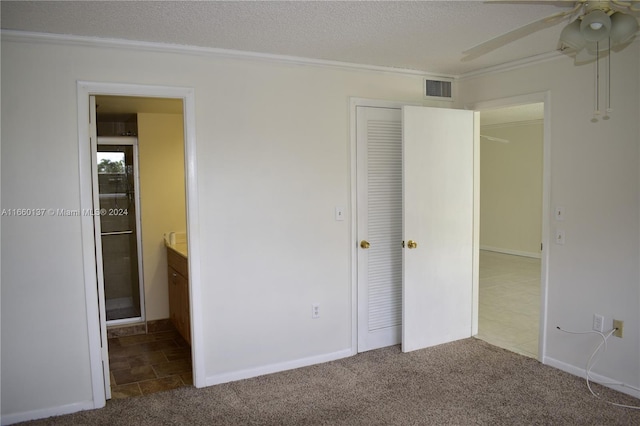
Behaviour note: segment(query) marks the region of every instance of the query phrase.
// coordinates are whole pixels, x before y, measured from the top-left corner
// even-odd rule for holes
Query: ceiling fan
[[[616,50],[621,50],[633,41],[639,27],[637,16],[640,16],[640,1],[613,0],[603,1],[580,0],[574,1],[506,1],[496,0],[501,3],[529,3],[569,5],[571,8],[536,21],[479,44],[463,52],[463,61],[470,61],[527,35],[567,20],[571,22],[563,28],[557,48],[562,52],[575,57],[576,64],[588,62],[595,60],[598,52],[611,49]]]

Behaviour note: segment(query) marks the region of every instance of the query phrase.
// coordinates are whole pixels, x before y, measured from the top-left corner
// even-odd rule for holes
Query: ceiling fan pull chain
[[[611,105],[611,80],[612,82],[611,73],[611,39],[609,36],[608,43],[608,52],[607,77],[608,81],[607,98],[607,104],[606,113],[604,119],[609,119],[609,113],[613,112]]]
[[[595,105],[594,116],[591,122],[596,122],[598,121],[597,117],[600,113],[599,108],[599,42],[596,41],[596,61],[595,84]]]

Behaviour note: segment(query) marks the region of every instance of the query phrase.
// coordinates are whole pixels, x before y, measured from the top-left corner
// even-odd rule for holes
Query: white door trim
[[[80,184],[80,211],[87,211],[93,208],[91,158],[89,124],[89,95],[135,96],[167,98],[178,98],[183,100],[186,186],[188,249],[189,253],[190,301],[192,344],[192,357],[195,387],[206,387],[201,307],[196,301],[201,300],[200,264],[197,177],[195,122],[195,93],[193,88],[188,88],[79,81],[77,84],[79,168]],[[83,256],[83,272],[84,276],[90,363],[94,408],[105,407],[106,400],[101,351],[101,341],[107,337],[101,335],[100,314],[97,283],[93,218],[84,215],[81,219],[81,233]]]
[[[548,296],[548,268],[550,239],[549,234],[550,203],[551,161],[550,153],[551,133],[550,91],[546,91],[505,98],[477,102],[468,106],[468,108],[478,111],[535,103],[544,103],[543,136],[543,177],[542,200],[542,239],[543,249],[541,255],[541,290],[539,335],[538,360],[545,363],[546,351],[547,312]]]
[[[406,105],[421,106],[419,103],[350,97],[350,177],[350,226],[351,260],[350,264],[351,272],[351,356],[358,353],[358,285],[357,266],[358,264],[357,223],[357,152],[356,125],[357,107],[401,108]]]

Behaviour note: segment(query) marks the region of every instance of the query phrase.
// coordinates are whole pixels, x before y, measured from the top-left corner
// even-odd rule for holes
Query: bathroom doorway
[[[179,333],[166,308],[173,304],[168,278],[165,236],[173,231],[187,235],[185,169],[184,108],[182,99],[124,96],[96,95],[89,98],[93,108],[97,144],[92,144],[93,154],[94,209],[101,214],[95,216],[96,260],[99,287],[103,290],[109,376],[105,371],[107,398],[127,398],[193,384],[190,338]],[[189,303],[188,298],[181,298],[182,303]]]
[[[183,210],[187,207],[186,233],[188,241],[189,296],[191,331],[190,363],[193,367],[190,375],[195,386],[200,387],[207,385],[203,359],[201,306],[192,302],[201,298],[198,199],[195,127],[195,92],[193,88],[131,84],[77,81],[78,125],[78,157],[80,176],[80,208],[84,211],[94,210],[93,181],[93,157],[97,151],[96,109],[91,97],[108,97],[118,103],[143,99],[152,99],[160,104],[178,100],[180,107],[183,143],[182,148],[183,168],[183,187],[185,191],[185,201],[182,205]],[[103,407],[111,396],[110,380],[111,370],[108,360],[109,356],[104,293],[98,279],[94,217],[83,215],[81,222],[86,307],[93,399],[95,408]],[[152,218],[163,217],[163,208],[154,210],[143,207],[148,192],[141,186],[142,203],[141,214],[143,247],[145,256],[149,251],[144,240],[147,235],[160,242],[159,248],[164,249],[164,237],[144,229],[145,211],[150,211]],[[147,292],[145,299],[146,321],[169,309],[167,301],[154,301]],[[145,288],[149,288],[149,276],[145,273]],[[143,164],[140,163],[140,176],[144,175]],[[101,113],[105,112],[105,104],[101,102]],[[143,268],[147,266],[143,258]],[[162,272],[167,276],[167,269]],[[140,157],[145,156],[141,150]]]

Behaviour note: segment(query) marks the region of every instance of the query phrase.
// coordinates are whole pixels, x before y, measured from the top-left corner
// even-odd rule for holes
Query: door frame
[[[404,106],[424,106],[422,103],[371,99],[366,98],[350,97],[350,206],[351,210],[350,233],[350,249],[351,259],[350,263],[351,275],[351,355],[358,354],[358,320],[359,316],[358,299],[358,229],[357,224],[358,220],[357,195],[357,126],[356,122],[357,116],[357,107],[395,108],[400,109]],[[471,336],[478,333],[478,271],[479,233],[479,153],[474,152],[474,178],[473,189],[474,193],[473,220],[473,276],[472,313]]]
[[[90,112],[89,99],[90,95],[132,96],[182,99],[183,105],[186,193],[187,227],[189,258],[188,262],[190,281],[190,302],[192,341],[192,358],[194,385],[198,387],[205,387],[206,381],[204,363],[203,330],[201,305],[195,302],[201,300],[201,294],[198,205],[195,113],[195,93],[194,88],[82,81],[77,81],[78,145],[78,155],[80,202],[81,211],[90,211],[93,207],[92,163],[89,122]],[[106,344],[107,336],[103,334],[105,322],[104,300],[99,297],[95,252],[96,247],[93,218],[88,215],[81,217],[81,234],[89,348],[90,367],[94,408],[100,408],[106,406],[106,396],[102,354],[102,343]]]
[[[550,193],[551,171],[551,114],[550,107],[551,95],[549,90],[516,96],[476,102],[468,105],[470,109],[478,111],[482,114],[482,110],[496,109],[535,103],[544,103],[543,124],[543,168],[542,173],[543,177],[542,190],[542,247],[540,272],[541,276],[540,313],[539,319],[538,354],[537,359],[545,364],[546,352],[546,334],[548,318],[547,314],[548,296],[548,272],[550,233]]]

